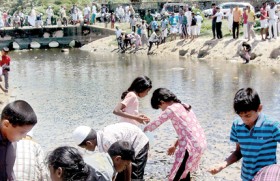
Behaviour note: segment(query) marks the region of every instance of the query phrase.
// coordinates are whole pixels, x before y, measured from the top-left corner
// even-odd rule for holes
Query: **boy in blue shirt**
[[[215,174],[219,172],[228,166],[234,163],[243,158],[242,165],[241,173],[241,177],[243,181],[251,181],[259,170],[266,166],[271,165],[276,163],[276,156],[277,142],[280,142],[280,122],[272,120],[268,117],[261,113],[262,109],[262,105],[259,98],[258,94],[254,89],[250,88],[241,88],[236,94],[234,100],[234,111],[241,117],[234,121],[231,129],[230,140],[236,143],[236,148],[234,152],[223,162],[215,166],[209,170],[210,173]]]

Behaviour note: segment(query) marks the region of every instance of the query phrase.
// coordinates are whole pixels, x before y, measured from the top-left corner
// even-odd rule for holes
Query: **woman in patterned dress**
[[[151,104],[154,109],[160,109],[164,112],[158,117],[158,119],[148,124],[144,129],[144,131],[152,131],[168,120],[170,119],[178,135],[178,139],[173,146],[168,149],[168,155],[173,155],[178,145],[178,148],[175,154],[175,161],[171,170],[168,181],[190,180],[190,172],[194,171],[198,168],[199,162],[201,158],[206,147],[206,140],[204,132],[192,110],[190,105],[183,104],[171,91],[165,88],[160,88],[155,90],[151,99]]]

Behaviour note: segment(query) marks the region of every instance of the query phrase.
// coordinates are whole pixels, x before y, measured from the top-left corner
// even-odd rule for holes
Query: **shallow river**
[[[133,79],[139,75],[147,75],[153,82],[153,88],[149,95],[140,100],[140,112],[147,114],[152,118],[156,118],[160,114],[160,110],[153,110],[150,105],[150,97],[153,90],[159,87],[165,87],[171,89],[183,102],[190,103],[207,135],[208,149],[202,161],[200,170],[195,175],[196,180],[240,180],[240,164],[236,164],[214,177],[205,172],[207,168],[218,161],[224,159],[232,147],[229,141],[229,134],[232,120],[235,116],[232,106],[234,94],[240,88],[250,86],[257,90],[264,106],[264,112],[273,117],[280,117],[280,69],[255,65],[244,65],[240,63],[232,63],[219,60],[213,61],[202,61],[182,59],[171,57],[125,55],[95,54],[78,50],[72,50],[68,53],[62,53],[58,50],[33,50],[15,52],[11,53],[12,63],[10,78],[10,84],[16,99],[23,99],[30,103],[37,114],[39,120],[34,130],[35,140],[41,144],[46,153],[59,145],[73,145],[71,133],[77,125],[87,125],[97,129],[118,121],[117,117],[112,112],[114,107],[120,99],[121,94],[131,83]],[[173,158],[165,155],[168,147],[176,138],[172,125],[168,121],[154,132],[156,139],[152,142],[150,157],[146,169],[146,180],[164,180],[170,168]]]

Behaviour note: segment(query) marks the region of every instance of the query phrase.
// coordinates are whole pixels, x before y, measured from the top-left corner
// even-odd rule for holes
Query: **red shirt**
[[[2,55],[2,62],[1,60],[0,65],[1,67],[6,64],[7,65],[9,66],[10,64],[10,57],[7,55]]]
[[[261,8],[260,12],[261,11],[260,21],[261,20],[263,20],[267,18],[267,12],[265,8]]]
[[[243,21],[244,19],[243,24],[247,24],[248,16],[246,12],[243,12]]]

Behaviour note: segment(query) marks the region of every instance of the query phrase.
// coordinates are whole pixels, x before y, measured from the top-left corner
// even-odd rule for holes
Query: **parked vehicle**
[[[255,11],[253,6],[249,3],[243,2],[225,2],[227,3],[223,3],[218,5],[225,16],[226,15],[230,12],[231,7],[232,8],[235,8],[237,6],[241,9],[246,8],[244,7],[249,6],[252,11]]]
[[[180,10],[184,8],[187,5],[184,3],[165,3],[161,12],[162,15],[167,15],[167,16],[171,14],[171,13],[175,13],[175,15],[178,15]]]
[[[205,15],[203,16],[207,17],[212,16],[213,12],[212,8],[208,9],[206,9],[201,12]]]
[[[227,3],[222,3],[217,6],[220,7],[221,11],[221,13],[222,11],[225,17],[228,13],[229,13],[231,8],[235,8],[238,5],[240,9],[242,9],[247,6],[250,6],[251,10],[255,11],[253,6],[249,3],[241,2],[225,2]],[[205,17],[212,16],[213,12],[212,7],[211,9],[207,9],[202,11]]]

